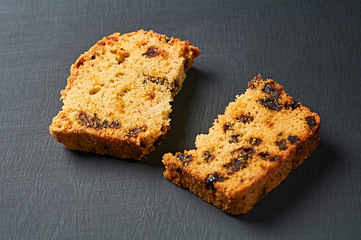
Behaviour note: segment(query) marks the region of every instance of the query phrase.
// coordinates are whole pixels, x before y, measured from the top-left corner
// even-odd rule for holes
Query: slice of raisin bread
[[[225,211],[234,215],[246,213],[261,199],[287,177],[291,171],[301,164],[315,149],[318,143],[320,134],[320,117],[285,93],[283,87],[269,79],[264,82],[259,75],[249,82],[247,93],[240,96],[226,108],[224,115],[219,115],[207,135],[198,135],[196,141],[197,150],[191,150],[173,155],[169,153],[163,156],[163,162],[166,166],[165,177],[176,184],[198,195],[207,202],[211,203]]]
[[[160,142],[170,127],[169,114],[172,110],[170,104],[180,89],[186,76],[186,72],[193,64],[195,59],[200,53],[199,49],[193,46],[187,41],[171,38],[149,31],[139,31],[123,35],[116,33],[100,40],[88,51],[81,55],[71,67],[67,85],[61,94],[64,105],[58,115],[54,117],[50,129],[51,135],[66,147],[70,149],[109,155],[123,158],[140,159],[154,149]]]

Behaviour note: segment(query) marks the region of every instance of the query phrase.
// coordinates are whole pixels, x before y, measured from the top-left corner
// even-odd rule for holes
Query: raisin
[[[78,120],[82,123],[81,124],[87,127],[92,128],[94,125],[94,121],[91,119],[90,119],[89,115],[85,112],[84,111],[80,111],[78,116]]]
[[[154,82],[159,85],[164,85],[165,82],[168,81],[166,78],[157,78]]]
[[[89,118],[91,117],[83,111],[80,111],[78,116],[78,120],[84,125],[87,127],[91,128],[95,127],[96,130],[108,128],[108,127],[117,129],[120,128],[121,125],[117,120],[112,122],[109,124],[108,120],[105,120],[101,123],[95,112],[93,118]]]
[[[95,124],[95,128],[98,129],[100,125],[100,123],[96,113],[94,113],[94,115],[93,120]]]
[[[269,83],[266,83],[264,88],[263,89],[264,92],[270,95],[275,98],[280,98],[280,94],[278,89],[275,89],[273,84],[268,82]]]
[[[117,119],[116,121],[110,122],[112,123],[108,126],[111,128],[115,128],[116,129],[120,128],[121,125],[118,121]]]
[[[97,125],[96,128],[97,130],[100,129],[106,128],[108,124],[108,121],[106,120],[104,120],[102,124]]]
[[[267,152],[261,152],[257,154],[259,155],[257,156],[259,156],[263,159],[265,160],[270,157],[270,154]]]
[[[287,109],[291,108],[289,109],[293,110],[301,106],[301,103],[296,101],[294,101],[296,100],[292,98],[284,104],[284,108]]]
[[[261,145],[259,144],[263,141],[261,139],[257,138],[255,138],[251,137],[250,140],[250,144],[254,146],[256,146]]]
[[[209,151],[205,151],[203,154],[203,156],[204,160],[208,163],[214,160],[215,158],[215,156]]]
[[[271,97],[272,96],[276,98],[280,98],[280,94],[279,90],[275,90],[271,93]]]
[[[280,150],[286,150],[288,147],[285,139],[280,140],[282,141],[276,141],[276,145],[278,146]]]
[[[230,141],[229,139],[229,143],[237,143],[238,141],[238,139],[240,135],[238,134],[234,134],[236,135],[232,135]]]
[[[138,133],[145,132],[147,128],[147,127],[148,126],[144,125],[141,127],[134,128],[130,130],[127,136],[130,137],[136,137],[140,134]]]
[[[232,172],[228,172],[228,174],[233,174],[233,173],[245,168],[249,165],[248,164],[247,160],[240,160],[236,158],[235,159],[231,159],[233,160],[229,163],[222,166]]]
[[[278,155],[272,155],[267,152],[261,152],[257,155],[259,156],[263,159],[266,160],[270,160],[268,161],[274,162],[279,160],[282,158]]]
[[[291,144],[294,144],[299,141],[299,138],[296,136],[289,136],[288,139]]]
[[[314,117],[308,117],[306,118],[307,124],[308,124],[310,129],[311,129],[316,125],[316,121],[315,121]]]
[[[232,129],[233,125],[234,124],[229,123],[225,123],[222,128],[223,128],[224,133],[225,132]]]
[[[184,166],[186,165],[192,160],[193,156],[189,154],[181,153],[179,153],[176,155],[178,159],[182,161],[182,165]]]
[[[158,55],[158,54],[157,50],[159,49],[154,46],[150,46],[146,52],[142,54],[142,56],[149,57],[154,57]]]
[[[177,92],[178,91],[180,86],[179,85],[179,84],[177,80],[173,80],[175,81],[171,83],[170,86],[170,92],[173,93]]]
[[[158,85],[164,85],[165,83],[165,82],[169,81],[165,78],[161,78],[152,76],[147,76],[145,75],[146,78],[144,79],[143,84],[144,84],[148,81],[149,81]]]
[[[245,115],[243,114],[241,115],[237,117],[236,116],[236,120],[237,120],[244,123],[244,124],[247,123],[248,123],[254,120],[254,117],[249,115]]]
[[[263,87],[263,92],[268,93],[266,94],[270,94],[274,91],[274,87],[273,84],[272,84],[268,82],[267,84],[266,82],[264,89]]]
[[[238,155],[238,157],[237,158],[241,160],[241,159],[246,160],[250,158],[254,155],[254,149],[251,147],[242,147],[232,151],[231,154],[237,153]]]
[[[215,190],[214,183],[217,182],[223,182],[225,179],[216,172],[212,173],[214,174],[207,175],[209,176],[206,179],[205,184],[206,182],[206,187],[207,189],[211,189]]]
[[[282,158],[278,155],[277,155],[270,157],[269,161],[270,160],[272,162],[278,161]]]
[[[270,97],[265,97],[259,100],[262,105],[271,110],[275,110],[278,111],[282,110],[283,107],[282,106],[278,101],[276,97],[272,96]]]
[[[92,55],[91,58],[91,60],[94,60],[96,56],[94,55]]]
[[[154,82],[159,85],[164,85],[165,81],[167,81],[167,79],[163,78],[157,78]]]

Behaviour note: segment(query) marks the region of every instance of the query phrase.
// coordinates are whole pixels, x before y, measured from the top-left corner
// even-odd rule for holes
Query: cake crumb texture
[[[287,94],[281,85],[270,79],[264,80],[258,74],[249,84],[246,92],[228,105],[223,115],[219,115],[207,134],[198,135],[196,139],[196,149],[173,154],[168,153],[163,156],[163,161],[166,169],[163,175],[171,181],[181,187],[188,189],[206,201],[233,215],[248,213],[253,206],[286,178],[292,170],[299,166],[317,147],[320,135],[320,117]]]
[[[149,31],[139,30],[139,31],[126,34],[115,33],[102,39],[78,58],[76,62],[71,66],[70,73],[65,89],[61,91],[61,98],[64,104],[61,111],[55,116],[49,129],[52,136],[66,147],[70,149],[114,156],[122,158],[140,159],[153,150],[161,141],[170,128],[170,121],[171,103],[174,97],[179,91],[186,76],[186,71],[194,64],[194,58],[200,55],[200,50],[189,43],[175,38],[171,38]]]

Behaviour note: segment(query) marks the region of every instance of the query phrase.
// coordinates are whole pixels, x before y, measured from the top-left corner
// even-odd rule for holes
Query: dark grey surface
[[[0,79],[0,239],[264,239],[357,239],[361,233],[361,148],[361,89],[359,81],[361,73],[361,1],[163,1],[27,1],[1,0],[0,5]],[[66,150],[51,138],[47,128],[61,107],[59,91],[65,87],[70,65],[99,39],[114,32],[128,33],[142,28],[188,40],[203,51],[189,73],[183,88],[173,104],[172,128],[162,144],[147,159],[139,162]],[[259,73],[285,86],[286,91],[321,116],[322,128],[320,145],[312,156],[254,208],[249,214],[235,217],[224,213],[185,190],[180,189],[162,177],[164,169],[160,161],[163,154],[193,148],[196,134],[207,132],[215,117],[223,112],[229,101],[246,90],[247,82]]]

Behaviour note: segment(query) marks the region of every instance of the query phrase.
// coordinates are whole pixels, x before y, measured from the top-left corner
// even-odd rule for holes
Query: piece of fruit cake
[[[66,147],[70,149],[109,155],[123,158],[140,159],[145,155],[151,152],[162,139],[170,127],[171,102],[180,89],[186,76],[186,71],[194,64],[194,59],[200,54],[200,50],[192,45],[187,41],[171,38],[149,31],[139,30],[139,31],[122,35],[117,32],[99,41],[88,51],[81,55],[71,67],[67,85],[65,89],[60,92],[64,104],[61,110],[53,120],[49,130],[52,136]]]
[[[236,101],[229,104],[224,115],[219,115],[210,129],[208,134],[198,136],[196,140],[196,150],[190,150],[183,153],[178,152],[174,156],[170,153],[164,155],[163,159],[166,169],[164,176],[171,181],[181,187],[188,189],[199,196],[204,200],[231,214],[245,214],[261,199],[285,179],[291,171],[301,164],[317,147],[320,135],[320,117],[308,108],[297,102],[284,91],[283,87],[270,79],[264,80],[259,75],[248,83],[248,90],[242,95],[237,97]]]

